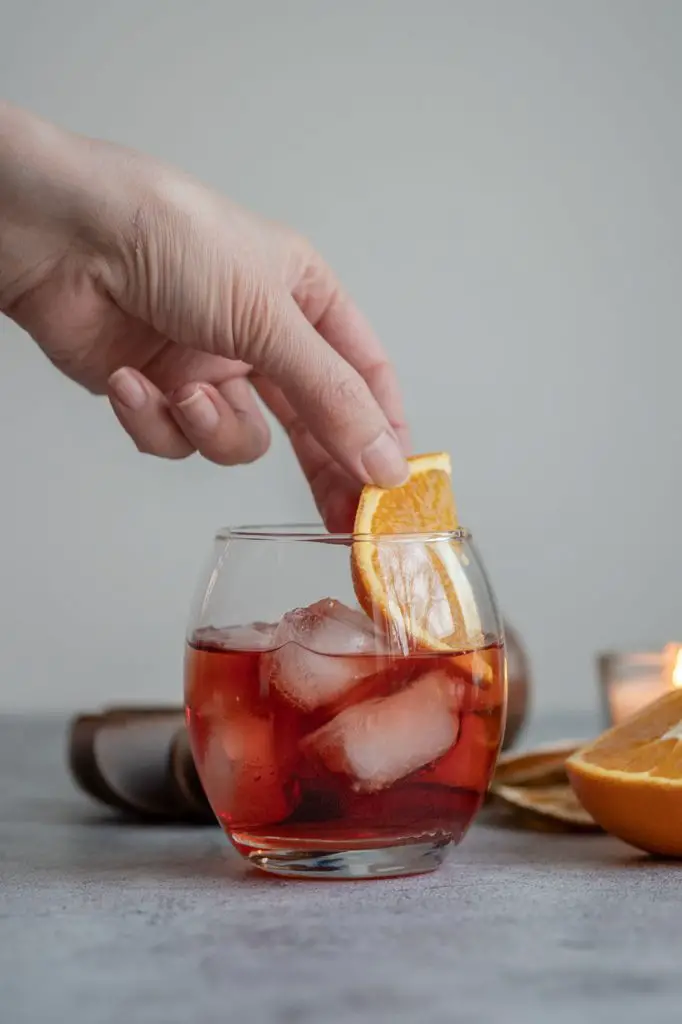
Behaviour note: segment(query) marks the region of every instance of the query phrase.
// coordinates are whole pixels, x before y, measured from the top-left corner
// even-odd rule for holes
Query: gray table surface
[[[181,1024],[239,1021],[282,1024],[403,1024],[488,1024],[495,1021],[612,1022],[678,1022],[682,1017],[682,975],[679,944],[682,931],[682,875],[674,865],[651,861],[608,838],[530,834],[477,824],[440,872],[419,878],[358,883],[280,881],[242,871],[217,828],[151,827],[119,823],[74,791],[64,767],[64,722],[0,717],[0,1023],[7,1024],[150,1022]],[[548,730],[558,736],[579,734],[566,718]]]

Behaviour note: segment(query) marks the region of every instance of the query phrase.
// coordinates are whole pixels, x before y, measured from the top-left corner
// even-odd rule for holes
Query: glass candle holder
[[[615,725],[622,723],[677,685],[674,679],[676,658],[672,661],[670,647],[662,651],[636,652],[602,652],[597,659],[598,674],[601,689],[604,713],[608,724]]]

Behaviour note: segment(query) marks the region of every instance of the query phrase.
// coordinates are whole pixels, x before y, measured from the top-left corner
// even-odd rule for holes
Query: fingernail
[[[407,481],[409,474],[409,467],[396,439],[387,430],[364,449],[361,458],[363,466],[374,484],[383,487],[399,486]]]
[[[222,386],[221,391],[223,395],[235,412],[239,412],[246,413],[250,411],[253,403],[251,385],[243,378],[235,378],[225,382]]]
[[[141,410],[147,399],[147,393],[144,387],[137,377],[128,368],[121,368],[113,373],[109,379],[109,385],[114,395],[121,404],[134,411]]]
[[[401,426],[396,428],[396,433],[402,453],[406,456],[408,456],[412,453],[411,444],[411,440],[409,430],[407,426]]]
[[[219,420],[219,413],[216,407],[207,394],[201,387],[197,387],[195,391],[187,398],[177,403],[176,407],[187,421],[188,425],[194,429],[206,433],[210,433],[217,427]]]

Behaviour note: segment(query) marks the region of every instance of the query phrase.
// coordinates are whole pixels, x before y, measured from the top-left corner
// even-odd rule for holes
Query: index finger
[[[250,380],[263,402],[280,423],[288,437],[292,447],[309,485],[317,508],[328,530],[333,533],[352,533],[361,487],[360,483],[348,474],[316,440],[306,425],[296,413],[279,388],[264,378],[254,374]]]
[[[331,269],[317,254],[313,252],[308,266],[292,290],[292,296],[308,320],[325,341],[363,377],[399,439],[405,453],[409,455],[409,434],[397,374],[383,346],[366,318],[345,291]]]

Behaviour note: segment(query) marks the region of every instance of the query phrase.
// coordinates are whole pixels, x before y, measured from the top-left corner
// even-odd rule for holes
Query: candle
[[[682,644],[668,644],[661,653],[614,653],[603,655],[599,658],[599,668],[608,717],[611,723],[620,724],[674,687],[682,687]]]
[[[650,679],[644,678],[614,685],[609,692],[609,702],[612,722],[617,725],[628,719],[645,706],[651,703],[666,692],[667,688],[662,678],[656,677]]]

